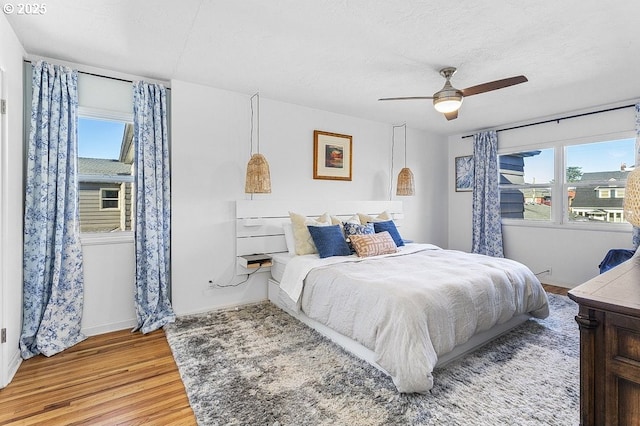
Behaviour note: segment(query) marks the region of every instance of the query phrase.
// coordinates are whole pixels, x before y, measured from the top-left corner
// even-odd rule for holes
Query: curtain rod
[[[558,123],[563,120],[596,114],[607,112],[634,107],[635,107],[635,104],[631,104],[629,105],[619,106],[601,110],[583,113],[552,119],[526,124],[496,130],[496,132],[499,132],[517,129],[532,126],[554,122]],[[462,136],[462,139],[472,137],[474,136],[474,134]]]
[[[135,82],[133,80],[125,79],[117,77],[109,76],[83,71],[77,70],[78,73],[93,76],[110,79],[123,82],[131,83]],[[25,63],[30,63],[31,65],[32,61],[31,60],[23,59],[24,64]],[[171,88],[167,87],[164,88],[167,90],[171,90]]]

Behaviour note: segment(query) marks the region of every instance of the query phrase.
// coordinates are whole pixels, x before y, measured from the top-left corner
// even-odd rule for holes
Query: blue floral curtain
[[[495,131],[478,133],[474,135],[474,173],[473,196],[473,210],[472,214],[473,228],[472,252],[497,257],[503,257],[503,245],[499,196],[499,180],[497,150],[497,135]]]
[[[136,243],[136,285],[135,302],[137,317],[137,330],[147,333],[155,330],[176,319],[169,300],[170,260],[170,177],[166,106],[166,89],[161,85],[136,82],[133,87],[134,97],[134,140],[136,151],[134,163],[135,173],[136,203],[135,237]]]
[[[636,142],[635,147],[636,151],[635,160],[635,167],[640,167],[640,103],[635,105],[635,109],[636,117],[635,115],[636,125]],[[632,241],[633,249],[638,249],[640,246],[640,228],[635,226],[633,228]]]
[[[33,65],[33,86],[29,137],[27,153],[24,226],[23,295],[23,322],[20,344],[21,356],[25,359],[41,354],[51,356],[85,339],[81,332],[81,323],[83,304],[83,261],[79,233],[79,223],[77,181],[77,71],[40,61]]]

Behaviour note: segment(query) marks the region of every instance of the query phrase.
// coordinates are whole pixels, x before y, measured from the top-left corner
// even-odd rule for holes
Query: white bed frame
[[[289,210],[310,217],[318,217],[326,212],[345,220],[358,212],[375,216],[386,210],[391,214],[400,230],[403,217],[402,201],[305,201],[297,200],[285,201],[263,200],[241,200],[236,202],[236,252],[237,256],[260,253],[270,254],[287,251],[282,225],[289,220]],[[375,362],[375,353],[349,337],[345,336],[310,318],[295,308],[290,298],[281,290],[277,281],[271,278],[268,282],[268,296],[270,301],[295,318],[319,332],[340,346],[384,372],[389,374]],[[446,354],[440,355],[435,368],[441,367],[473,351],[500,336],[529,319],[529,315],[525,314],[517,316],[506,322],[474,336],[468,341]],[[247,273],[243,268],[238,267],[238,274]]]

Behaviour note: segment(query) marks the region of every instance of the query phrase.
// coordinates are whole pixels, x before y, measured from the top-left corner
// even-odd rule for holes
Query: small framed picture
[[[473,156],[470,155],[468,156],[455,157],[455,190],[458,192],[472,191],[473,187],[474,175],[474,163]]]
[[[352,136],[314,130],[314,146],[313,179],[341,180],[352,181]]]

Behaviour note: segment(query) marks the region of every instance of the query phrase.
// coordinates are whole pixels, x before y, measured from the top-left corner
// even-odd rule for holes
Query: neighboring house
[[[570,208],[570,213],[574,220],[584,220],[612,222],[624,222],[623,205],[626,179],[631,169],[623,169],[625,170],[603,172],[583,173],[580,182],[594,181],[593,185],[575,187],[575,196],[572,201]]]
[[[517,189],[505,189],[503,185],[520,185],[525,184],[524,177],[524,158],[538,155],[542,152],[537,150],[499,156],[500,185],[502,186],[500,193],[500,197],[501,217],[521,219],[525,218],[534,219],[539,215],[543,218],[549,216],[549,207],[541,207],[545,211],[539,212],[534,206],[528,209],[524,206],[531,205],[539,205],[550,206],[551,197],[548,189],[537,188]]]
[[[132,125],[129,124],[125,126],[119,159],[84,158],[80,156],[78,160],[79,184],[79,211],[81,232],[106,232],[132,230],[132,193],[133,147],[132,140]]]

